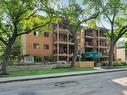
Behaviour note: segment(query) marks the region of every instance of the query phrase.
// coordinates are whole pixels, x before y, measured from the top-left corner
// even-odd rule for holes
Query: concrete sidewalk
[[[12,77],[0,78],[0,83],[6,83],[10,82],[23,81],[34,80],[43,79],[54,78],[65,77],[74,76],[83,75],[94,74],[105,73],[112,72],[123,71],[127,71],[127,68],[115,69],[106,69],[94,68],[97,70],[89,71],[84,71],[72,72],[60,73],[50,74],[36,75],[26,76]]]

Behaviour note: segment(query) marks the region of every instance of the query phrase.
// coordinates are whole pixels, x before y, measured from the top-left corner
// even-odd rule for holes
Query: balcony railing
[[[90,42],[86,42],[85,45],[88,46],[94,46],[94,44]]]
[[[93,36],[93,32],[87,32],[86,31],[85,36]]]

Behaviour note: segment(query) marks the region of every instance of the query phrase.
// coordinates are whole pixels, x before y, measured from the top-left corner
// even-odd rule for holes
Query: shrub
[[[113,66],[126,66],[127,64],[126,62],[123,62],[119,63],[114,63]]]
[[[123,62],[120,64],[127,65],[127,63],[125,62]]]
[[[101,62],[101,66],[107,66],[107,64],[103,62]]]
[[[41,62],[42,60],[42,58],[38,56],[35,56],[34,59],[35,62]]]

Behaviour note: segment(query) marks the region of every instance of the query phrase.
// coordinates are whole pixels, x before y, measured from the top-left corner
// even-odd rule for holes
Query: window
[[[32,62],[33,60],[33,56],[25,56],[24,59],[25,61],[29,61]]]
[[[49,32],[44,32],[44,37],[49,37]]]
[[[33,48],[35,49],[39,49],[39,44],[33,44]]]
[[[40,34],[40,32],[38,31],[34,31],[33,34],[35,36],[39,36]]]
[[[48,44],[44,44],[44,49],[48,49],[47,50],[49,49],[49,45]]]

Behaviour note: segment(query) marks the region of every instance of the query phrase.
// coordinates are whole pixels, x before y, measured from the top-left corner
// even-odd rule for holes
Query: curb
[[[86,72],[82,73],[75,73],[69,74],[67,73],[59,75],[53,75],[53,74],[49,76],[44,76],[36,77],[26,78],[12,79],[11,80],[6,78],[8,80],[0,80],[0,84],[4,83],[17,82],[25,81],[36,80],[47,79],[56,78],[67,77],[74,76],[87,75],[98,74],[105,73],[114,72],[123,71],[127,71],[127,67],[126,69],[120,69],[108,70],[98,71],[88,72],[84,73]],[[12,77],[15,78],[17,77]],[[0,79],[2,79],[1,77]],[[3,79],[5,79],[4,77]],[[22,77],[23,77],[23,76],[22,75]],[[9,77],[8,76],[8,78],[9,78]]]

